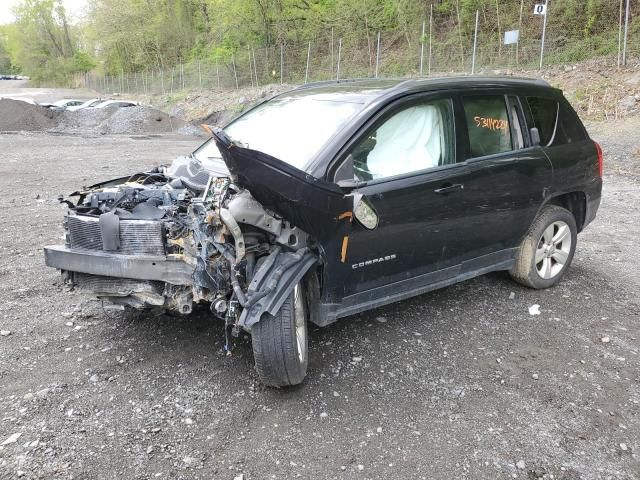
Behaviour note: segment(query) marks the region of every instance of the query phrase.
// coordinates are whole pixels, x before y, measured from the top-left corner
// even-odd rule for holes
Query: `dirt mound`
[[[59,112],[54,111],[37,105],[33,105],[23,101],[10,99],[0,99],[0,131],[17,131],[21,130],[28,131],[32,131],[47,130],[55,126],[58,122]]]
[[[615,67],[616,59],[611,57],[601,57],[573,64],[547,65],[542,71],[536,70],[511,70],[498,73],[504,73],[532,77],[541,77],[549,82],[553,86],[561,89],[583,120],[609,120],[640,115],[640,77],[638,61],[632,62],[627,66]]]
[[[163,95],[142,97],[142,101],[156,106],[174,115],[197,124],[204,123],[215,125],[223,125],[255,104],[284,91],[291,90],[295,86],[274,84],[260,87],[247,87],[234,90],[220,90],[202,89],[189,92],[185,97],[177,101],[175,96]]]
[[[98,132],[101,124],[107,120],[110,116],[114,114],[118,107],[112,107],[100,109],[88,108],[76,111],[65,111],[60,114],[58,125],[52,131],[63,133],[70,133],[72,132],[89,134]]]
[[[120,108],[115,106],[99,109],[88,108],[76,111],[67,111],[62,113],[58,125],[51,130],[62,133],[109,134],[155,134],[164,133],[199,134],[199,129],[176,117],[167,114],[154,108],[143,106],[128,107]]]
[[[99,126],[100,133],[107,134],[149,134],[174,132],[188,125],[184,121],[153,108],[141,106],[133,107],[119,108],[104,120]]]
[[[58,111],[12,99],[0,99],[0,131],[47,131],[59,133],[100,134],[124,134],[133,135],[146,134],[177,133],[187,135],[202,135],[201,130],[181,119],[153,108],[144,106],[127,107],[121,108],[114,106],[101,109],[84,109],[76,111]]]

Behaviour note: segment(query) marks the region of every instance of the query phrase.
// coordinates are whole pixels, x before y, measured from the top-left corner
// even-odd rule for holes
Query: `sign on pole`
[[[513,30],[509,31],[506,31],[504,35],[504,43],[505,45],[518,43],[519,39],[519,30]]]
[[[542,69],[544,53],[544,47],[546,34],[547,20],[547,9],[549,0],[545,0],[542,11],[543,19],[543,26],[541,44],[540,58],[539,69]],[[537,10],[537,5],[536,8]]]
[[[546,15],[547,5],[545,4],[536,4],[534,8],[534,14],[537,15]]]

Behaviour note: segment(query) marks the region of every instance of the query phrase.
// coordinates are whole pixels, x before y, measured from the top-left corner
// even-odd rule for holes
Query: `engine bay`
[[[62,200],[70,207],[65,220],[67,246],[73,249],[92,249],[124,255],[146,255],[163,254],[192,266],[191,284],[180,285],[150,280],[111,278],[76,272],[66,272],[67,282],[79,288],[90,290],[110,306],[119,308],[130,307],[139,309],[158,307],[184,314],[191,313],[193,304],[209,304],[213,314],[225,320],[228,326],[237,333],[240,327],[241,312],[252,307],[275,290],[282,274],[304,258],[312,255],[313,243],[311,237],[256,201],[248,190],[236,185],[230,176],[215,176],[203,168],[197,158],[178,158],[172,165],[93,186],[74,193],[78,201]],[[274,267],[265,283],[252,282],[259,267]],[[95,238],[85,238],[92,234]]]

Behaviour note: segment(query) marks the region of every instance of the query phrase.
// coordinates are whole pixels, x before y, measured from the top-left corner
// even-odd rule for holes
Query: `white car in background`
[[[66,110],[71,111],[75,111],[87,108],[92,108],[104,102],[105,102],[105,100],[100,98],[96,98],[85,101],[83,104],[72,106],[67,107]]]
[[[119,108],[137,106],[140,104],[138,102],[134,102],[121,100],[107,100],[93,107],[94,108],[100,108],[98,109],[114,106],[121,107]]]
[[[40,105],[50,109],[59,110],[65,110],[71,107],[78,106],[84,103],[84,100],[76,99],[64,99],[51,103],[41,103]]]

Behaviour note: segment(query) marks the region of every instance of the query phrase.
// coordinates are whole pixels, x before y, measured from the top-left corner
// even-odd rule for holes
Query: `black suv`
[[[46,264],[61,270],[67,283],[92,291],[114,309],[159,307],[189,314],[195,304],[203,304],[225,322],[226,349],[231,350],[232,337],[243,330],[251,333],[257,372],[265,384],[276,386],[299,384],[305,378],[308,358],[307,321],[323,326],[347,316],[497,270],[508,270],[516,281],[533,288],[548,288],[560,280],[573,259],[578,234],[595,216],[601,198],[602,154],[561,92],[542,81],[510,78],[457,77],[425,80],[336,82],[308,85],[277,96],[248,111],[222,129],[209,128],[212,137],[190,155],[176,159],[171,165],[88,187],[72,194],[65,220],[66,245],[45,247]]]

